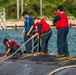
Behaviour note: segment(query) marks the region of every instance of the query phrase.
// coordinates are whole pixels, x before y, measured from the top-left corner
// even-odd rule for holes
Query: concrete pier
[[[11,20],[13,21],[7,20],[5,24],[5,25],[7,28],[8,29],[23,29],[24,28],[24,24],[23,20],[17,20],[19,21]],[[76,28],[76,20],[69,20],[69,27],[72,28]],[[55,28],[55,26],[54,26],[52,21],[45,21],[52,27],[50,28]]]

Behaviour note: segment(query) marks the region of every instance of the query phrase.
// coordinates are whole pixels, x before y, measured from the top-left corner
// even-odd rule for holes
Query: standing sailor
[[[63,11],[63,7],[62,6],[58,6],[56,15],[53,21],[56,26],[57,32],[57,43],[58,53],[58,57],[64,56],[68,56],[69,55],[68,48],[67,40],[67,36],[69,29],[68,20],[67,16]]]
[[[24,11],[22,15],[24,18],[24,30],[22,32],[21,36],[24,36],[24,42],[25,42],[32,36],[27,36],[28,32],[29,31],[31,26],[33,25],[32,16],[29,15],[28,12]],[[26,50],[23,52],[27,53],[31,53],[32,47],[32,40],[28,42],[25,46]]]

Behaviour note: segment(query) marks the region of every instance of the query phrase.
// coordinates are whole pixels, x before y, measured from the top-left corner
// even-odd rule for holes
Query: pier
[[[6,21],[5,24],[6,28],[9,29],[23,29],[24,28],[24,24],[23,20],[19,20],[17,21]],[[69,19],[69,27],[72,28],[76,28],[76,21],[70,21]],[[50,28],[55,28],[55,26],[54,26],[52,21],[45,21],[52,27]]]

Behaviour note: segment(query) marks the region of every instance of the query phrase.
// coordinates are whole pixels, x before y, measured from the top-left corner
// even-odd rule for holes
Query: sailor
[[[58,6],[57,11],[57,13],[53,13],[56,15],[53,21],[56,27],[57,31],[57,43],[58,55],[57,56],[59,57],[64,56],[68,56],[69,55],[68,48],[67,37],[69,30],[68,19],[66,14],[63,10],[63,7],[62,6]]]
[[[24,30],[22,32],[21,36],[24,36],[24,42],[25,42],[32,36],[27,36],[28,32],[29,31],[31,26],[33,25],[32,16],[27,13],[29,12],[25,11],[24,11],[22,15],[24,19]],[[32,47],[32,40],[30,41],[25,45],[25,49],[27,49],[23,52],[26,53],[31,53]]]
[[[8,40],[6,37],[3,41],[3,45],[4,44],[6,48],[6,52],[4,56],[5,59],[9,54],[15,53],[14,52],[21,46],[13,40]],[[22,53],[22,51],[20,49],[17,53],[21,55]]]
[[[33,20],[34,20],[34,24],[30,30],[29,29],[28,35],[30,35],[30,33],[34,27],[34,29],[36,33],[30,38],[33,38],[37,36],[40,36],[38,37],[42,36],[42,46],[40,50],[40,54],[43,55],[48,54],[48,42],[52,34],[51,28],[50,28],[49,24],[46,23],[43,19],[39,19],[35,17]]]

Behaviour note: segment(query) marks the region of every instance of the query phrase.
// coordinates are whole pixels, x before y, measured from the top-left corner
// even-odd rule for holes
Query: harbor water
[[[21,37],[21,34],[22,30],[0,30],[0,52],[5,52],[6,51],[4,46],[3,43],[3,39],[6,38],[14,40],[21,45],[25,42],[24,41],[23,37]],[[69,31],[67,39],[68,41],[68,48],[70,55],[76,56],[76,29],[74,28],[70,28]],[[49,41],[48,48],[50,53],[51,52],[53,54],[57,54],[57,30],[56,29],[52,29],[52,35]],[[25,47],[23,47],[22,50],[23,52],[25,49]]]

